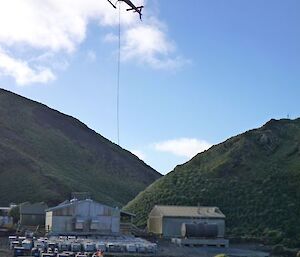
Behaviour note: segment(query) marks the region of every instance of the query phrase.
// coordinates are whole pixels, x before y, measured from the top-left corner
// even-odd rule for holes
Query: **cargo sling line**
[[[117,0],[118,3],[119,1],[119,9],[118,28],[118,50],[117,69],[117,95],[116,99],[117,103],[116,102],[117,122],[117,144],[120,145],[120,107],[120,81],[121,61],[121,1],[125,2],[131,8],[126,9],[126,11],[133,11],[139,14],[140,20],[142,17],[142,10],[145,6],[140,6],[136,7],[130,0]],[[115,4],[113,4],[110,0],[106,0],[116,9],[117,8]]]
[[[119,2],[119,14],[118,33],[118,48],[117,73],[117,144],[120,145],[120,137],[119,130],[120,132],[119,113],[119,105],[120,87],[120,78],[121,54],[121,2]]]

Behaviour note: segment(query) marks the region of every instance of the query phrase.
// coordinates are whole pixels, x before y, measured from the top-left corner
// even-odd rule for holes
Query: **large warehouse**
[[[218,207],[201,207],[179,206],[165,206],[155,205],[149,215],[148,222],[148,231],[166,238],[175,237],[181,237],[181,228],[183,223],[213,223],[218,225],[218,237],[223,238],[225,233],[225,216]]]
[[[59,205],[55,207],[46,210],[46,230],[52,234],[60,235],[77,234],[87,234],[85,235],[94,234],[114,234],[119,233],[120,229],[120,209],[111,207],[101,204],[89,199],[83,200],[78,200],[74,199],[70,201],[66,201]]]

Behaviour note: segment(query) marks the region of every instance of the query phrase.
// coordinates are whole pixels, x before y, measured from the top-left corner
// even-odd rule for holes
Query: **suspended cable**
[[[125,2],[131,8],[125,9],[128,11],[133,11],[138,13],[140,17],[141,20],[142,18],[142,10],[145,6],[136,6],[129,0],[116,0],[119,4],[119,8],[118,33],[118,57],[117,64],[117,97],[116,101],[117,101],[116,107],[117,123],[117,144],[120,145],[120,96],[120,76],[121,56],[121,1]],[[114,4],[109,0],[108,1],[116,10],[116,4]]]
[[[118,34],[118,54],[117,77],[117,116],[117,142],[119,146],[120,144],[120,121],[119,116],[120,110],[119,106],[120,106],[119,102],[120,98],[120,78],[121,52],[121,2],[119,2],[119,9]]]

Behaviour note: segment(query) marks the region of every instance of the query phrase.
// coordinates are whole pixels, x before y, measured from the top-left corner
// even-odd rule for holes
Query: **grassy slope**
[[[137,220],[138,225],[144,225],[148,214],[154,204],[197,205],[219,206],[227,217],[228,233],[237,236],[252,236],[260,237],[264,235],[270,238],[276,243],[282,240],[292,244],[299,244],[300,236],[300,225],[299,221],[300,207],[300,119],[295,120],[271,120],[261,128],[247,132],[238,136],[231,138],[223,143],[215,146],[203,153],[197,155],[187,163],[177,167],[169,174],[155,182],[128,204],[125,209],[138,213]]]
[[[71,191],[90,191],[96,199],[110,204],[123,205],[161,175],[129,152],[121,148],[90,129],[80,121],[51,109],[46,106],[19,96],[4,90],[0,90],[0,204],[6,204],[10,202],[35,201],[45,200],[50,204],[55,204],[69,197]]]

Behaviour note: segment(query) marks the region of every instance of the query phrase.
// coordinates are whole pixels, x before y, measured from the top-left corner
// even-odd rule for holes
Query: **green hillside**
[[[228,235],[250,237],[267,238],[274,243],[280,242],[292,245],[300,244],[300,149],[300,119],[292,120],[282,119],[284,120],[271,120],[262,127],[234,137],[199,154],[183,165],[177,166],[174,170],[151,185],[127,205],[125,209],[137,213],[137,224],[142,226],[146,224],[147,216],[152,207],[156,204],[190,205],[217,206],[226,214],[227,229]]]
[[[114,144],[86,126],[78,120],[47,107],[41,104],[27,99],[7,91],[0,89],[0,204],[5,205],[11,202],[19,203],[25,201],[45,201],[51,205],[62,201],[69,197],[72,191],[89,191],[95,199],[109,204],[122,205],[126,203],[147,186],[160,177],[161,175],[129,152]]]

